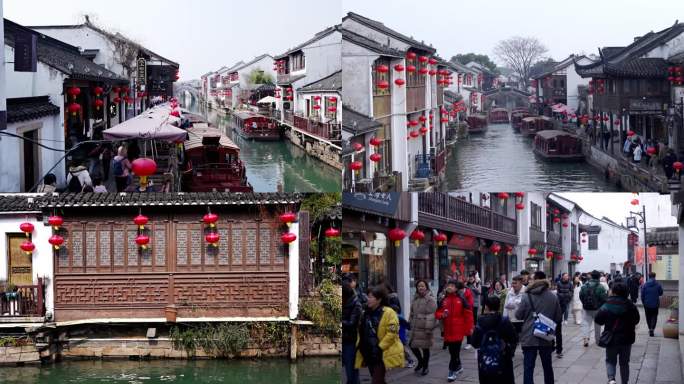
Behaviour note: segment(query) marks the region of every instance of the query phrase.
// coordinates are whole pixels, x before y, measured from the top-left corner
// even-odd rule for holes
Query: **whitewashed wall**
[[[579,99],[578,86],[581,85],[587,86],[591,78],[583,78],[578,75],[576,71],[573,63],[571,63],[566,69],[567,102],[568,107],[576,111],[578,107],[579,103]],[[591,61],[587,58],[582,58],[577,62],[581,65],[588,65]]]
[[[597,225],[601,226],[601,230],[598,236],[598,250],[588,250],[590,234],[586,236],[587,242],[584,243],[580,242],[581,252],[584,259],[577,267],[577,271],[588,272],[595,269],[600,271],[609,272],[611,263],[615,263],[617,270],[622,270],[622,265],[627,259],[627,240],[630,232],[625,228],[620,228],[586,214],[580,215],[580,223],[587,225]]]

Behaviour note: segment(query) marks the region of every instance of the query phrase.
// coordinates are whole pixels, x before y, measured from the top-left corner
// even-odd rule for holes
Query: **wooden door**
[[[20,244],[26,240],[26,237],[22,234],[8,234],[8,254],[9,266],[8,268],[9,282],[18,285],[29,285],[33,284],[32,265],[32,254],[27,254],[20,249]]]

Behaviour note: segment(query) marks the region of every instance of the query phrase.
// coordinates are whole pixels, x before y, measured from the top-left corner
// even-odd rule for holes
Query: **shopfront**
[[[381,281],[388,281],[394,287],[396,287],[396,275],[394,271],[396,264],[394,260],[394,253],[387,238],[386,231],[378,232],[373,230],[367,231],[352,231],[343,239],[342,246],[343,251],[342,270],[343,273],[351,272],[357,276],[360,287],[365,290]]]

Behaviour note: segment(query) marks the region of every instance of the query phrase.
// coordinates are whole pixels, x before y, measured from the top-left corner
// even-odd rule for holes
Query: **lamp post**
[[[638,223],[643,225],[644,262],[643,273],[644,277],[647,278],[649,271],[647,250],[646,235],[646,216],[645,205],[642,205],[642,212],[629,212],[632,216],[627,218],[627,228],[634,228],[638,230],[636,223],[638,217]]]

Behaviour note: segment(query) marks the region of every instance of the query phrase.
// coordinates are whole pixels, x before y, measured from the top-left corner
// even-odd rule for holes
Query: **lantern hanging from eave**
[[[406,67],[406,71],[409,73],[414,73],[416,69],[417,68],[413,65],[409,65]]]
[[[684,167],[684,165],[682,162],[678,161],[675,161],[672,166],[678,174]]]
[[[524,209],[525,207],[526,206],[522,203],[516,203],[515,205],[515,209],[519,211]]]
[[[25,252],[28,255],[30,255],[33,251],[35,248],[35,246],[31,241],[27,240],[23,242],[20,245],[21,250]]]
[[[118,94],[120,91],[120,87],[116,86],[112,88],[112,92],[116,94]]]
[[[380,89],[388,89],[389,87],[389,83],[387,81],[383,80],[382,80],[378,82],[376,86]]]
[[[444,244],[447,240],[447,235],[441,232],[439,233],[433,237],[433,240],[436,241],[438,247],[439,246],[443,246]]]
[[[359,161],[354,161],[350,163],[350,169],[354,171],[354,173],[358,176],[359,173],[363,166],[363,164]]]
[[[340,237],[340,230],[336,229],[337,228],[330,227],[325,232],[325,236],[328,238]]]
[[[553,258],[553,252],[551,251],[547,251],[546,254],[547,259],[549,259]]]
[[[405,67],[401,64],[397,64],[394,66],[394,70],[398,72],[400,72],[404,71]]]
[[[416,120],[410,120],[408,123],[409,126],[414,127],[418,125],[420,123]]]
[[[418,246],[420,245],[420,242],[424,240],[425,236],[424,232],[418,229],[415,229],[412,233],[411,232],[410,239],[414,241],[415,245]]]
[[[376,163],[380,161],[382,157],[381,156],[379,153],[372,153],[369,158],[372,162],[376,162]]]
[[[279,216],[279,220],[283,223],[287,225],[289,228],[291,225],[291,223],[295,221],[297,217],[295,213],[291,212],[285,212]]]
[[[554,217],[553,219],[553,223],[560,223],[561,219],[558,217]]]
[[[431,76],[435,76],[437,72],[435,70],[431,70],[427,73]]]
[[[409,136],[412,138],[417,138],[420,134],[419,132],[414,130],[409,133]]]
[[[103,105],[104,105],[104,101],[100,99],[96,99],[94,102],[96,109],[98,112]]]
[[[509,194],[505,192],[501,192],[497,194],[497,196],[502,206],[506,203],[505,202],[509,199]]]
[[[416,53],[414,52],[409,52],[411,51],[407,52],[406,58],[410,60],[412,60],[416,58]]]
[[[319,101],[321,100],[321,96],[316,95],[316,96],[313,97],[314,101]]]
[[[421,75],[425,75],[429,73],[429,70],[428,69],[424,67],[419,70],[419,72]]]
[[[314,104],[312,108],[315,110],[320,110],[321,106],[317,104],[315,106]]]
[[[556,260],[561,261],[565,258],[564,257],[562,254],[558,254],[557,256],[556,254]]]
[[[148,177],[154,174],[157,169],[157,165],[155,161],[151,159],[147,158],[137,158],[132,163],[132,169],[135,174],[140,177],[140,187],[144,189],[147,185],[147,181]]]
[[[150,241],[150,240],[149,236],[141,234],[135,238],[135,240],[136,244],[141,247],[142,250],[146,250]]]
[[[64,220],[61,216],[53,215],[48,218],[48,224],[53,227],[55,231],[59,230],[59,227],[63,224]]]
[[[396,78],[394,82],[396,85],[401,87],[402,86],[405,84],[405,80],[401,78]]]
[[[530,248],[528,251],[528,255],[531,256],[535,256],[537,252],[538,251],[534,248]]]
[[[387,73],[389,71],[389,67],[386,65],[379,65],[376,67],[376,71],[380,73]]]
[[[294,233],[288,232],[281,235],[281,241],[285,244],[289,244],[295,241],[297,237]]]
[[[437,64],[437,60],[433,58],[429,58],[428,61],[428,62],[430,65],[434,65]]]
[[[61,245],[64,243],[64,239],[62,236],[58,235],[55,234],[48,239],[48,242],[53,246],[55,250],[59,250]]]
[[[103,92],[104,91],[102,87],[98,86],[97,86],[93,88],[93,91],[96,96],[100,96]]]
[[[220,235],[215,232],[211,232],[205,235],[205,241],[211,245],[211,246],[218,247],[218,243],[220,239]]]
[[[76,98],[81,92],[80,88],[76,87],[71,87],[67,89],[67,94],[70,96],[75,100]]]
[[[427,60],[429,60],[427,56],[420,56],[418,59],[418,61],[421,63],[425,63],[429,61]]]
[[[630,203],[630,204],[635,206],[638,205],[639,205],[639,200],[637,199],[632,199]]]
[[[500,252],[501,248],[501,247],[498,243],[494,243],[490,248],[491,252],[496,256]]]
[[[392,228],[388,233],[388,235],[390,239],[394,243],[395,247],[399,247],[402,240],[405,238],[406,234],[402,229],[398,228]]]
[[[22,232],[24,232],[26,237],[29,237],[30,235],[34,230],[34,226],[33,224],[28,222],[23,222],[25,223],[21,223],[19,227]]]
[[[134,216],[133,222],[138,226],[140,230],[144,230],[144,226],[148,223],[149,219],[148,217],[141,214],[140,214],[135,217]]]
[[[352,146],[356,152],[360,152],[364,147],[361,143],[354,143]]]
[[[422,126],[419,130],[422,135],[424,135],[428,132],[428,128],[424,126]]]
[[[372,146],[377,147],[381,145],[382,144],[382,140],[376,137],[374,137],[370,139],[369,144]]]
[[[218,215],[210,212],[203,216],[202,220],[205,224],[209,225],[210,229],[216,227],[216,224],[219,218]]]
[[[81,108],[80,104],[76,103],[70,103],[67,108],[68,112],[71,113],[72,116],[76,116],[79,112],[81,109]]]

